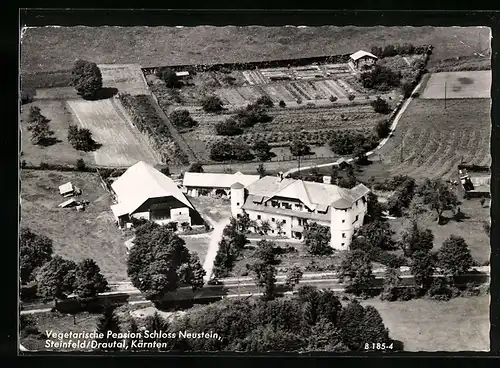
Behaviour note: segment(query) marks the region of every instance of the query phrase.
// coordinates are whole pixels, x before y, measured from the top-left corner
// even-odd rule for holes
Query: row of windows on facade
[[[280,208],[281,206],[286,209],[292,210],[292,204],[287,202],[281,202],[274,200],[272,201],[271,202],[271,206],[276,208]],[[295,210],[297,210],[301,211],[304,209],[311,213],[315,211],[309,209],[301,204],[294,204]],[[328,210],[322,211],[317,210],[317,213],[326,214]],[[355,201],[355,206],[358,206],[358,200]],[[267,203],[264,203],[264,206],[267,206]],[[236,204],[239,205],[239,203]],[[363,200],[364,202],[364,197]]]
[[[303,226],[307,225],[307,219],[301,219],[299,218],[298,220],[299,226]],[[358,220],[359,216],[360,215],[356,215],[355,221],[352,223],[354,223]],[[261,220],[261,215],[257,215],[257,220]],[[273,216],[271,219],[272,222],[276,222],[276,220]],[[346,238],[346,234],[344,233],[342,233],[342,238]],[[283,226],[285,223],[286,225],[286,221],[284,218],[282,221]],[[345,223],[345,219],[344,220],[343,218],[342,223]],[[274,233],[274,230],[272,230],[272,233]],[[345,243],[342,243],[342,247],[344,244]]]
[[[302,226],[307,225],[307,219],[303,219],[299,218],[298,219],[299,226]],[[355,219],[353,222],[353,224],[357,222],[359,218],[359,215],[356,215]],[[261,215],[257,215],[257,220],[261,220]],[[275,222],[275,218],[273,216],[271,219],[272,222]],[[285,223],[286,225],[286,220],[282,220],[284,225]],[[342,223],[345,223],[345,219],[342,219]]]

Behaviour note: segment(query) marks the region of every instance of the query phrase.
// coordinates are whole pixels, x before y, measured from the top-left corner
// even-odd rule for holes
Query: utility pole
[[[298,156],[298,173],[300,176],[300,157],[302,156],[298,155],[297,158]]]
[[[444,83],[444,107],[446,110],[446,96],[447,98],[446,93],[447,92],[446,89],[447,89],[446,86],[446,80]]]
[[[400,162],[403,162],[403,153],[404,145],[404,141],[403,139],[401,145],[400,158]]]

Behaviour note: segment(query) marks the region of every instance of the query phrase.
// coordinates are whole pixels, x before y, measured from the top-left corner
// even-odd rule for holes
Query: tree
[[[56,255],[48,262],[41,267],[37,273],[36,278],[38,282],[37,293],[42,298],[49,300],[65,299],[68,295],[72,293],[74,289],[76,265],[76,263],[72,261],[63,259],[62,257]]]
[[[371,222],[382,222],[386,221],[386,220],[383,214],[383,207],[379,201],[377,195],[370,191],[367,196],[367,210],[366,214],[364,218],[364,224],[367,224]]]
[[[258,165],[257,170],[258,175],[259,173],[260,178],[264,177],[266,174],[266,170],[264,164],[262,164],[262,163]]]
[[[384,114],[388,114],[390,111],[390,107],[387,101],[379,97],[377,97],[377,99],[373,101],[372,101],[371,105],[376,113]]]
[[[148,316],[145,321],[145,330],[150,332],[150,337],[146,339],[146,342],[151,343],[155,342],[158,344],[162,344],[166,342],[164,338],[160,337],[154,336],[151,332],[157,331],[158,332],[162,331],[164,333],[169,330],[169,326],[167,321],[163,318],[156,311],[152,316]],[[149,351],[159,351],[159,348],[150,348]]]
[[[164,226],[150,224],[144,229],[138,228],[134,242],[134,246],[130,252],[127,264],[127,271],[133,285],[146,294],[147,299],[156,300],[168,292],[175,291],[178,287],[190,285],[193,289],[200,288],[203,284],[203,277],[205,273],[196,254],[191,254],[185,246],[184,240]]]
[[[370,89],[375,89],[381,91],[387,91],[394,87],[398,87],[400,84],[401,77],[399,73],[397,73],[386,67],[381,65],[376,64],[371,70],[361,74],[360,77],[363,87]]]
[[[271,226],[269,221],[267,220],[263,220],[260,225],[260,231],[264,233],[263,234],[267,235],[270,230],[271,230]]]
[[[205,96],[201,102],[203,110],[206,112],[215,112],[215,113],[219,112],[223,110],[223,106],[222,102],[219,97],[215,96]]]
[[[136,320],[134,318],[130,318],[129,326],[127,331],[133,336],[133,334],[135,334],[139,332],[139,328],[138,328]],[[131,351],[133,350],[132,341],[135,339],[132,337],[127,339],[126,346],[127,346],[126,350]]]
[[[237,351],[241,351],[261,353],[284,351],[290,352],[291,351],[298,351],[302,344],[301,338],[295,334],[278,329],[270,325],[263,326],[258,326],[249,333],[248,336],[241,340],[237,347]]]
[[[286,103],[282,100],[280,100],[279,103],[279,107],[284,108],[286,107]]]
[[[340,329],[331,322],[324,318],[321,318],[316,324],[311,327],[311,332],[308,339],[308,344],[305,350],[312,351],[324,351],[345,352],[350,350],[341,342]]]
[[[83,151],[90,151],[94,149],[96,145],[96,143],[93,139],[91,131],[89,129],[83,128],[79,129],[76,125],[70,124],[68,131],[68,141],[75,149]]]
[[[442,246],[437,253],[438,264],[445,275],[455,277],[466,273],[475,264],[469,248],[463,237],[452,235],[444,241]]]
[[[104,338],[98,340],[102,344],[106,344],[102,350],[111,351],[116,351],[120,349],[116,347],[113,347],[113,343],[117,342],[120,340],[114,337],[110,334],[116,334],[120,333],[120,321],[118,317],[115,312],[116,307],[111,304],[106,305],[103,313],[99,319],[97,325],[96,332],[103,334]]]
[[[218,278],[223,277],[227,277],[232,270],[237,257],[238,251],[234,247],[233,243],[226,237],[223,237],[219,243],[219,248],[214,261],[214,267],[213,271],[215,276]]]
[[[437,223],[440,224],[441,222],[443,212],[449,210],[454,210],[458,204],[458,200],[454,192],[444,183],[439,179],[434,179],[432,180],[426,179],[423,185],[419,189],[418,194],[422,197],[424,204],[428,206],[432,210],[436,212],[437,216]]]
[[[278,235],[282,235],[283,231],[284,221],[282,220],[277,220],[276,223],[276,231]]]
[[[168,177],[172,176],[171,175],[171,174],[170,170],[168,166],[161,168],[160,171],[162,174]]]
[[[364,342],[375,342],[388,345],[390,342],[389,335],[389,331],[384,324],[383,320],[378,311],[375,307],[369,305],[365,307],[364,313],[363,326],[363,330]]]
[[[258,140],[260,141],[256,141],[252,148],[252,149],[259,160],[264,161],[268,160],[271,156],[271,148],[269,144],[265,141],[263,140]]]
[[[210,159],[216,161],[227,161],[233,158],[233,147],[231,143],[225,140],[221,140],[212,144],[211,148],[210,149]]]
[[[101,273],[99,267],[94,260],[87,258],[78,263],[76,268],[75,275],[74,293],[81,299],[95,298],[98,294],[109,290],[108,283],[104,276]]]
[[[399,268],[391,267],[387,267],[384,275],[383,290],[381,296],[382,300],[394,301],[398,299],[398,294],[399,288],[401,283],[400,272]]]
[[[271,98],[267,95],[263,95],[257,99],[256,103],[257,105],[261,105],[267,107],[273,107],[274,105],[274,104]]]
[[[74,65],[72,72],[71,80],[72,86],[74,86],[78,93],[80,95],[84,98],[91,98],[95,97],[97,92],[102,89],[102,76],[101,72],[96,63],[91,62],[83,60],[77,60]]]
[[[76,165],[76,169],[79,171],[85,171],[86,167],[85,161],[81,158],[77,160]]]
[[[377,136],[381,139],[388,137],[391,131],[391,124],[389,120],[385,120],[378,122],[375,129],[376,131]]]
[[[352,292],[356,294],[362,293],[364,289],[370,287],[374,277],[372,271],[372,266],[370,258],[368,254],[361,250],[353,250],[345,253],[340,265],[338,275],[342,283],[346,279],[348,279],[348,284],[346,288],[346,292]]]
[[[191,165],[187,171],[190,172],[199,173],[203,173],[204,171],[202,164],[200,162],[196,162],[192,164]]]
[[[179,78],[178,78],[176,73],[170,68],[166,67],[160,67],[155,70],[155,75],[159,78],[165,82],[166,87],[171,88],[175,88],[179,87],[180,83]]]
[[[233,157],[235,160],[242,161],[248,161],[254,159],[254,155],[251,152],[249,145],[241,139],[236,139],[233,141],[232,148]]]
[[[338,182],[339,176],[339,169],[337,165],[333,165],[332,167],[331,174],[331,184],[335,184],[335,186]]]
[[[316,223],[312,223],[305,227],[303,234],[304,239],[303,241],[306,248],[309,253],[315,255],[326,255],[331,254],[333,250],[330,245],[331,239],[331,235],[329,227],[325,226]]]
[[[197,125],[198,124],[190,115],[190,114],[188,110],[174,110],[169,116],[170,121],[176,126],[176,127],[189,129]]]
[[[243,130],[232,117],[226,120],[219,122],[215,124],[215,131],[217,135],[226,136],[232,136],[239,135],[243,133]]]
[[[340,331],[340,336],[344,344],[352,351],[357,351],[363,349],[365,340],[364,329],[364,323],[365,311],[362,305],[356,300],[354,300],[347,305],[342,311],[339,321]]]
[[[380,249],[390,250],[394,249],[394,242],[392,238],[394,233],[391,228],[389,223],[385,221],[374,221],[366,224],[357,229],[355,233],[356,236],[361,236],[365,237],[370,244],[374,247]]]
[[[305,143],[301,140],[295,139],[297,140],[292,141],[290,145],[290,150],[292,155],[300,157],[301,156],[310,155],[311,153],[311,148]]]
[[[299,283],[302,278],[303,274],[302,270],[297,266],[294,266],[289,269],[288,269],[286,277],[285,284],[287,287],[291,287],[293,289]]]
[[[415,279],[415,283],[424,289],[428,289],[432,282],[432,277],[434,273],[434,262],[433,257],[430,251],[425,249],[421,249],[412,253],[411,260],[411,265],[410,269]]]
[[[52,240],[45,236],[36,234],[28,228],[22,228],[20,232],[20,278],[22,283],[27,283],[33,280],[35,275],[35,271],[40,267],[51,260],[53,249]]]
[[[31,142],[36,145],[47,145],[49,140],[54,133],[50,128],[49,124],[50,120],[45,117],[41,112],[40,108],[36,106],[31,106],[27,122],[28,123],[27,130],[31,132]]]
[[[260,240],[257,245],[256,255],[259,260],[251,266],[251,269],[254,273],[254,278],[257,286],[264,289],[264,293],[263,298],[266,300],[273,300],[276,294],[276,278],[277,274],[276,265],[281,262],[276,258],[276,254],[274,249],[275,243],[264,240]]]
[[[420,250],[429,251],[433,248],[434,235],[431,230],[427,229],[420,229],[416,220],[413,220],[410,225],[408,229],[402,233],[401,237],[400,246],[404,252],[406,256],[410,256],[415,252]]]

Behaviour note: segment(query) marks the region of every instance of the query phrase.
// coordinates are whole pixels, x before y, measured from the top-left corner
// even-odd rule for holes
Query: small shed
[[[176,76],[179,78],[185,78],[189,77],[190,73],[187,71],[181,71],[179,72],[175,72]]]
[[[73,194],[74,190],[74,188],[71,182],[69,182],[59,186],[59,190],[60,194],[66,197],[66,196],[70,196]]]
[[[71,207],[77,204],[76,200],[73,198],[70,199],[58,205],[58,207],[63,208]]]
[[[379,58],[371,53],[361,50],[360,50],[350,55],[350,60],[354,65],[357,69],[358,68],[364,65],[365,66],[371,66],[375,64],[375,63],[378,59]]]

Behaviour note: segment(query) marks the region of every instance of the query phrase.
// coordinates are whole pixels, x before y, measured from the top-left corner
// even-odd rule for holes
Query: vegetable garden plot
[[[109,99],[106,100],[94,101],[72,100],[67,103],[76,116],[83,127],[88,129],[92,132],[94,140],[102,146],[94,152],[95,161],[97,165],[108,166],[127,166],[132,165],[141,160],[153,164],[160,163],[159,157],[149,144],[148,139],[139,132],[127,119],[125,114],[116,101]]]
[[[293,101],[296,99],[281,85],[267,85],[262,87],[265,92],[272,98],[274,102],[278,102],[282,100],[286,102],[287,101]]]

